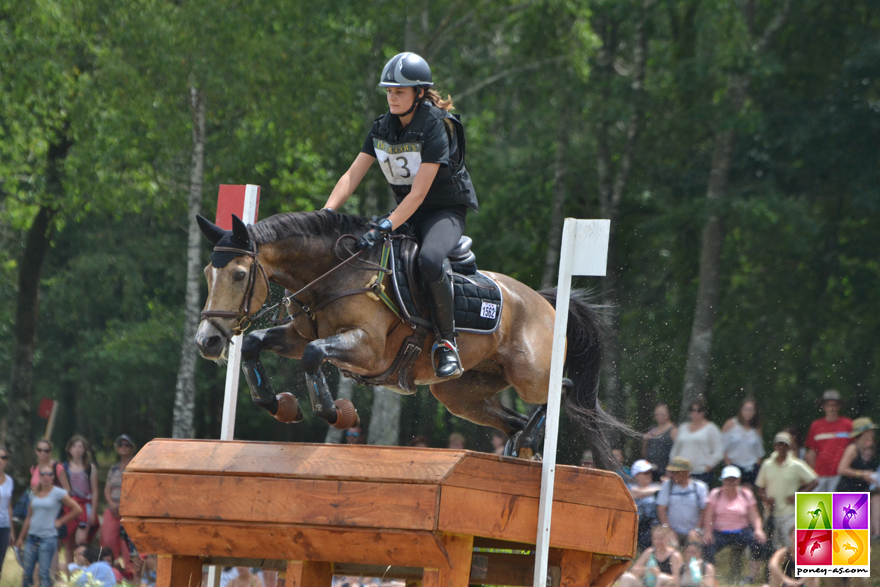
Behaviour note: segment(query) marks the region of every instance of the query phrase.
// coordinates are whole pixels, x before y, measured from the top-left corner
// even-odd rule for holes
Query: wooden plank
[[[449,563],[445,548],[432,532],[384,530],[352,528],[340,529],[311,526],[257,523],[174,520],[160,520],[126,517],[121,521],[140,552],[202,556],[327,561],[386,565],[447,567]]]
[[[199,587],[202,582],[202,563],[200,558],[193,556],[176,556],[164,555],[158,557],[157,574],[156,587]]]
[[[592,553],[572,550],[562,550],[560,569],[560,587],[585,587],[590,585],[591,571]]]
[[[127,467],[126,472],[140,472],[194,474],[206,474],[319,479],[357,479],[381,482],[396,481],[411,483],[438,483],[458,461],[462,459],[466,451],[399,447],[383,447],[368,445],[338,445],[233,441],[224,442],[186,439],[158,439],[146,444]]]
[[[444,485],[536,498],[540,498],[541,468],[520,460],[507,458],[497,461],[481,458],[468,454],[443,482]],[[636,512],[636,507],[622,479],[614,473],[580,467],[558,466],[555,479],[554,500]]]
[[[448,532],[523,542],[533,541],[536,535],[538,512],[538,499],[470,490],[456,487],[443,487],[437,530]],[[634,538],[638,521],[636,512],[628,512],[603,508],[556,502],[553,509],[553,521],[550,539],[550,546],[630,558],[634,556],[635,545]],[[589,520],[590,531],[585,531],[584,520]]]
[[[331,587],[333,574],[333,564],[329,562],[301,561],[290,561],[287,566],[285,578],[285,585],[288,587]]]
[[[429,530],[434,529],[438,487],[431,485],[281,479],[275,478],[127,473],[123,481],[121,515],[150,518],[204,519],[236,521]]]
[[[441,538],[442,543],[448,555],[449,566],[444,568],[425,568],[423,574],[423,587],[464,587],[468,585],[471,569],[473,542],[473,537],[456,534],[443,534]]]

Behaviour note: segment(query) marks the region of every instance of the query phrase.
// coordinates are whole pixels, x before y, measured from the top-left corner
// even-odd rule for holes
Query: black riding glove
[[[384,235],[389,234],[392,230],[393,226],[391,221],[387,218],[383,218],[377,222],[370,223],[371,229],[359,238],[357,245],[358,250],[362,250],[371,248],[384,239]]]

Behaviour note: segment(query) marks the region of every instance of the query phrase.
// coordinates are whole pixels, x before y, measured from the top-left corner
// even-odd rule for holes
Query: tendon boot
[[[443,271],[439,279],[434,282],[425,284],[426,291],[436,332],[436,342],[432,350],[432,362],[437,376],[446,379],[460,377],[463,372],[459,355],[454,340],[456,336],[454,322],[454,304],[452,283],[448,273]]]

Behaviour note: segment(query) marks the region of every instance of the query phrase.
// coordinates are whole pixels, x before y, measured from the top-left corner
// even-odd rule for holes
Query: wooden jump
[[[140,552],[159,554],[158,587],[196,587],[201,581],[201,564],[258,566],[286,571],[286,587],[330,587],[332,574],[379,576],[420,580],[424,587],[465,587],[469,584],[532,585],[541,473],[540,463],[469,451],[372,446],[185,440],[154,440],[143,447],[126,469],[123,479],[121,506],[122,524]],[[608,587],[625,569],[635,555],[638,519],[636,507],[622,480],[616,474],[577,467],[557,466],[550,543],[550,575],[555,585],[566,587]]]

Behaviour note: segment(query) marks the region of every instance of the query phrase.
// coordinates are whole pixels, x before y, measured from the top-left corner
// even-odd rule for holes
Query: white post
[[[546,587],[554,485],[562,384],[571,282],[572,275],[604,276],[606,271],[608,242],[610,231],[610,220],[582,220],[567,218],[564,224],[560,254],[560,262],[548,398],[542,469],[542,481],[540,498],[534,579],[533,587]]]
[[[243,335],[236,335],[233,339],[228,351],[228,358],[223,410],[222,412],[220,440],[232,440],[234,436],[235,420],[240,377],[241,350]],[[245,186],[243,206],[239,209],[234,211],[246,225],[255,223],[258,208],[260,188],[256,185],[249,184]],[[211,587],[219,587],[220,575],[217,566],[209,566],[207,585]],[[229,186],[221,186],[221,197],[224,188]],[[220,206],[218,204],[218,215]]]

